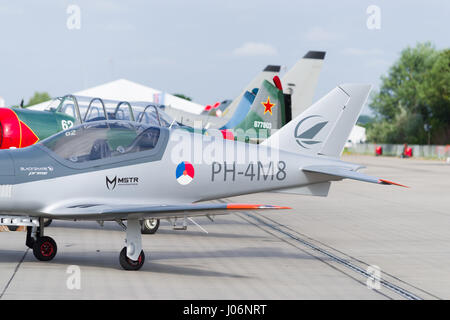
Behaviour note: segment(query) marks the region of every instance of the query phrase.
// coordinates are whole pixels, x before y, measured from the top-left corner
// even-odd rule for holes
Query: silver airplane
[[[158,127],[135,122],[111,120],[88,122],[56,134],[28,148],[0,150],[0,225],[27,226],[26,244],[38,260],[51,261],[57,253],[57,243],[50,237],[44,235],[44,219],[108,221],[117,221],[126,231],[126,246],[120,251],[119,262],[125,270],[139,270],[145,262],[145,256],[142,247],[140,222],[146,219],[173,219],[198,216],[210,216],[245,210],[287,209],[279,206],[203,202],[238,195],[276,190],[295,194],[327,196],[331,182],[346,178],[380,184],[396,184],[357,172],[362,166],[339,160],[346,140],[369,94],[370,86],[346,84],[336,88],[259,145],[227,140],[221,136],[206,135],[179,129]]]

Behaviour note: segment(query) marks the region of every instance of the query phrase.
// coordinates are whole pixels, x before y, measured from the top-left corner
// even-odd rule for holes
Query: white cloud
[[[347,48],[341,51],[341,53],[345,55],[354,56],[376,56],[383,55],[384,53],[384,51],[380,49],[369,49],[351,48]]]
[[[321,27],[316,27],[312,28],[306,32],[305,37],[308,41],[315,42],[326,42],[339,40],[343,38],[341,34],[329,31]]]
[[[237,48],[233,51],[233,55],[238,56],[274,56],[278,54],[278,52],[276,48],[269,44],[252,42],[246,42],[248,43],[244,43],[241,47]]]

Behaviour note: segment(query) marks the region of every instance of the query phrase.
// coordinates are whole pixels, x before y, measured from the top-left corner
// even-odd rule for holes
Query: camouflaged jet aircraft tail
[[[245,110],[241,107],[235,114],[228,123],[224,125],[221,129],[232,130],[237,139],[242,141],[246,140],[264,140],[271,135],[272,130],[281,128],[286,123],[285,104],[282,88],[280,88],[265,79],[258,90],[254,90],[253,93],[246,92],[247,96],[253,94],[253,100],[251,106]],[[275,77],[279,81],[279,77]]]
[[[236,110],[239,104],[246,92],[251,92],[255,88],[259,88],[260,84],[265,80],[270,80],[280,72],[281,66],[269,65],[253,79],[250,82],[245,88],[241,94],[233,100],[229,106],[223,111],[222,117],[231,118]]]

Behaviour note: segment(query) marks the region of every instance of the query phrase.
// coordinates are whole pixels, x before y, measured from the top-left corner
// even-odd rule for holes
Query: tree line
[[[404,143],[415,144],[450,144],[450,49],[438,50],[430,43],[418,43],[415,47],[408,47],[402,51],[400,57],[390,68],[387,75],[381,77],[381,83],[380,90],[372,95],[371,102],[369,106],[375,115],[374,119],[365,125],[367,129],[367,137],[370,142],[400,144]]]

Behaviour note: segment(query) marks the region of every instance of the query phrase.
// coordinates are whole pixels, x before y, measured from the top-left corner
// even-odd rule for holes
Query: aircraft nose
[[[0,149],[7,149],[11,147],[20,147],[20,124],[18,118],[12,109],[6,108],[0,108]]]

